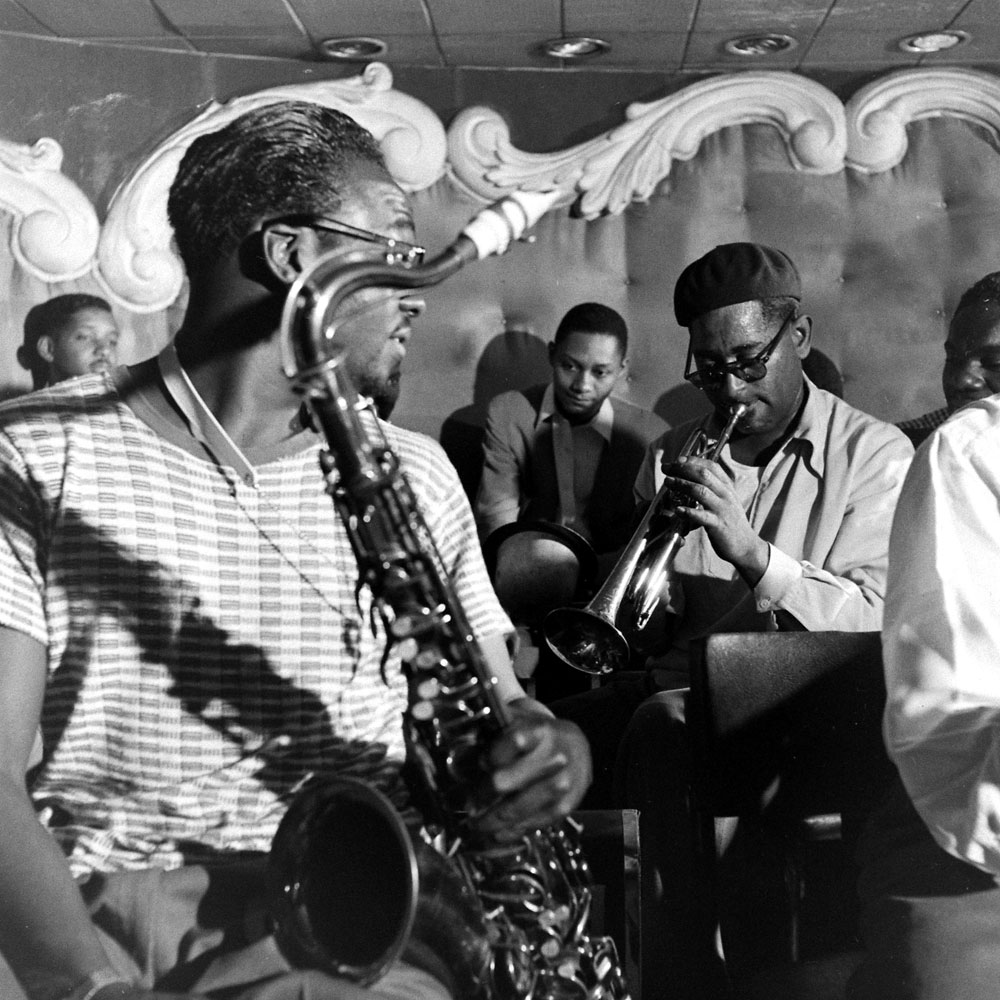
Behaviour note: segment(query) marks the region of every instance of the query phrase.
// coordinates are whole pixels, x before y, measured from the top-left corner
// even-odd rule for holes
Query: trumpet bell
[[[595,676],[603,676],[628,667],[631,647],[622,632],[601,615],[584,608],[563,607],[555,609],[546,616],[543,630],[548,647],[561,661],[573,668]]]

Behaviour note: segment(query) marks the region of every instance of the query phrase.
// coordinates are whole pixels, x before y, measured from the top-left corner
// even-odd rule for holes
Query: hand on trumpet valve
[[[680,497],[675,509],[687,521],[689,529],[700,527],[704,528],[717,555],[735,566],[751,586],[755,585],[766,570],[770,551],[767,543],[762,540],[750,524],[742,503],[737,495],[734,484],[722,466],[704,457],[687,457],[665,466],[664,472],[670,495]]]

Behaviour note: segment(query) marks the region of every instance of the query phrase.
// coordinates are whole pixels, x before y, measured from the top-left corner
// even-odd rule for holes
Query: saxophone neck
[[[562,192],[515,192],[477,213],[450,246],[423,265],[410,265],[371,259],[370,255],[346,257],[340,248],[319,257],[293,284],[286,297],[281,322],[281,342],[284,372],[289,378],[297,379],[325,361],[335,349],[336,315],[341,304],[353,293],[369,287],[409,290],[431,286],[440,283],[468,263],[488,256],[502,254],[563,197]]]

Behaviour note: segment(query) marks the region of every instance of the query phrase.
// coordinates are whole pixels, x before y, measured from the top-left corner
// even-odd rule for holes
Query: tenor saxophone
[[[526,832],[512,842],[482,836],[475,828],[471,789],[484,747],[510,724],[509,711],[495,691],[495,681],[456,596],[412,490],[367,401],[360,399],[343,368],[336,344],[336,309],[350,293],[365,287],[414,288],[438,283],[469,261],[503,251],[555,201],[552,195],[509,198],[479,214],[448,249],[423,267],[321,258],[290,289],[282,322],[285,366],[328,444],[320,462],[335,506],[348,532],[362,583],[369,587],[408,681],[408,705],[403,719],[408,751],[407,779],[421,815],[418,824],[405,824],[381,792],[353,780],[337,779],[299,794],[280,824],[271,850],[272,913],[279,943],[293,958],[363,983],[374,982],[399,955],[430,957],[425,967],[453,972],[452,991],[459,1000],[629,1000],[613,940],[588,933],[592,891],[589,871],[573,820]]]

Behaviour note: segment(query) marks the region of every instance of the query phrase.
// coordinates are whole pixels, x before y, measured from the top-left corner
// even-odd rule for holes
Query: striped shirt
[[[306,777],[316,773],[354,773],[389,788],[404,752],[400,720],[407,694],[396,657],[383,663],[384,632],[366,587],[358,589],[356,558],[318,470],[319,439],[304,436],[303,450],[257,466],[257,486],[165,439],[124,404],[111,376],[86,376],[5,404],[0,413],[0,624],[25,633],[48,646],[50,675],[43,712],[45,760],[31,793],[77,873],[201,861],[220,851],[267,850],[288,801]],[[438,445],[423,435],[383,425],[409,479],[461,605],[479,639],[511,628],[486,577],[469,507],[455,471]]]

